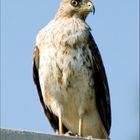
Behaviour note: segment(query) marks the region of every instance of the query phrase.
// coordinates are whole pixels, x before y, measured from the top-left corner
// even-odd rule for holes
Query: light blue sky
[[[35,38],[39,30],[49,22],[53,17],[57,9],[60,0],[2,0],[1,3],[1,72],[1,127],[6,128],[12,128],[51,133],[53,132],[44,114],[35,89],[32,78],[32,54]],[[95,15],[90,14],[86,20],[92,29],[92,33],[97,43],[103,59],[108,79],[110,90],[112,113],[112,123],[111,134],[110,136],[112,140],[138,140],[138,124],[139,120],[138,116],[139,104],[139,35],[139,0],[103,0],[93,0],[96,10]]]

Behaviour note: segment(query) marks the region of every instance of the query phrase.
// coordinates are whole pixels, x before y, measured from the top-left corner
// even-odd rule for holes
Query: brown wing
[[[90,33],[89,37],[89,41],[90,43],[89,47],[91,51],[92,55],[93,61],[95,72],[93,76],[93,77],[95,84],[96,103],[101,119],[104,126],[108,134],[110,133],[111,121],[111,115],[110,98],[109,89],[106,75],[104,66],[103,65],[102,59],[96,44],[94,40],[94,39]]]
[[[54,130],[54,131],[58,131],[59,127],[58,129],[58,117],[54,115],[50,109],[51,108],[48,108],[45,104],[43,100],[43,98],[40,85],[39,78],[39,50],[37,46],[36,46],[33,53],[33,76],[34,82],[37,88],[38,93],[40,101],[44,110],[45,114],[47,117],[50,123]],[[63,125],[63,131],[66,132],[68,131]]]

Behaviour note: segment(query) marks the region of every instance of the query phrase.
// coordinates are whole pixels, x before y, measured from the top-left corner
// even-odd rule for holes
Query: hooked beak
[[[95,8],[93,4],[90,0],[83,0],[82,2],[81,11],[86,12],[93,12],[94,15],[95,12]]]

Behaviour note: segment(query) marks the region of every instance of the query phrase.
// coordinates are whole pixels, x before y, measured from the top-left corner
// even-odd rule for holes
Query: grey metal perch
[[[0,140],[87,140],[86,138],[82,138],[67,136],[62,136],[52,135],[44,133],[33,132],[25,131],[10,129],[0,129]],[[106,140],[104,139],[91,139],[94,140]]]

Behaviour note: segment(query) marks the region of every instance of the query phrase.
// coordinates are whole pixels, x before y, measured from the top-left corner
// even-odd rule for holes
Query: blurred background
[[[38,31],[48,23],[54,16],[57,10],[60,0],[9,0],[1,0],[1,128],[11,128],[49,133],[53,133],[53,131],[45,116],[38,97],[35,86],[32,79],[32,55],[35,39]],[[94,37],[101,53],[104,64],[106,69],[110,90],[112,114],[112,124],[110,136],[112,140],[139,140],[139,65],[139,0],[118,0],[114,1],[110,0],[105,1],[99,0],[93,0],[96,10],[95,15],[90,14],[87,19],[87,22],[90,26]]]

